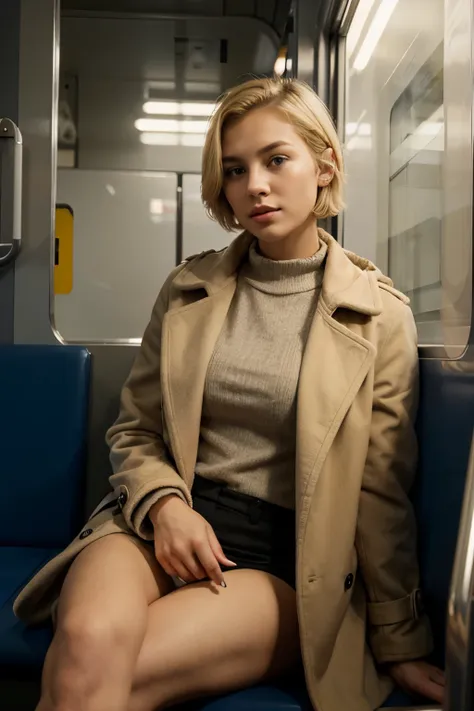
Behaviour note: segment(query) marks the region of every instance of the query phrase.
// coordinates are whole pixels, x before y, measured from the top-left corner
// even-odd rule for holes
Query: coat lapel
[[[375,359],[375,347],[334,317],[338,309],[345,309],[369,316],[380,314],[382,307],[377,281],[377,273],[371,264],[354,256],[361,264],[355,264],[329,234],[320,231],[321,238],[328,243],[328,253],[321,295],[305,349],[300,374],[298,392],[296,454],[296,499],[299,511],[300,532],[303,530],[312,495],[329,450],[348,410],[356,396]]]
[[[170,439],[171,448],[178,470],[188,484],[192,485],[198,449],[205,380],[209,363],[236,289],[238,268],[248,252],[253,236],[245,232],[237,237],[228,248],[216,254],[203,253],[190,261],[188,268],[184,268],[173,282],[173,293],[186,297],[192,303],[169,310],[165,315],[162,327],[161,363],[161,376],[163,409]]]
[[[299,502],[300,524],[304,524],[304,518],[315,487],[329,449],[350,406],[354,400],[375,358],[375,349],[373,345],[361,338],[333,319],[321,303],[316,312],[307,343],[300,373],[297,412],[296,463],[296,501]]]
[[[168,312],[163,320],[162,341],[162,375],[163,405],[172,450],[178,469],[185,480],[191,485],[193,479],[198,449],[201,416],[206,373],[215,345],[224,322],[236,288],[236,279],[230,279],[219,291],[212,295],[183,307]]]

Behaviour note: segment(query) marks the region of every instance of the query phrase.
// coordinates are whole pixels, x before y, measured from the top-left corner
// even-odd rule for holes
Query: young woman
[[[407,301],[369,261],[346,252],[316,222],[339,212],[342,206],[343,161],[337,135],[325,107],[309,87],[297,81],[256,79],[234,88],[222,98],[211,120],[203,156],[202,198],[211,216],[227,229],[245,230],[227,249],[193,257],[173,271],[159,295],[137,359],[122,393],[120,418],[107,434],[113,467],[112,494],[103,501],[74,542],[37,574],[14,603],[18,616],[36,622],[54,613],[55,635],[46,659],[39,711],[154,711],[193,697],[226,692],[290,673],[302,662],[312,703],[318,711],[368,711],[382,704],[395,681],[407,690],[442,701],[443,673],[423,661],[432,646],[429,624],[421,608],[413,513],[407,494],[415,473],[416,446],[413,425],[417,386],[417,344],[413,318]]]

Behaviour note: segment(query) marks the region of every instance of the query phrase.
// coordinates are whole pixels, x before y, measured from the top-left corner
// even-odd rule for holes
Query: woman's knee
[[[61,593],[57,610],[54,643],[56,651],[54,663],[54,670],[67,666],[71,668],[82,669],[82,673],[92,676],[101,673],[103,667],[119,660],[129,658],[135,660],[145,635],[148,612],[147,596],[138,583],[129,584],[104,576],[97,587],[97,581],[92,578],[88,585],[86,572],[93,574],[93,570],[80,573],[72,568]]]
[[[62,588],[55,616],[55,636],[47,656],[43,677],[43,695],[53,709],[78,708],[77,699],[97,696],[110,689],[117,698],[129,693],[133,671],[146,631],[149,603],[167,591],[168,580],[156,567],[148,552],[140,542],[131,541],[130,537],[117,535],[101,539],[82,551],[72,564]]]
[[[105,686],[121,684],[126,682],[127,677],[132,678],[134,665],[144,637],[146,625],[146,610],[141,615],[140,610],[135,610],[133,614],[118,616],[110,615],[105,611],[79,609],[66,610],[57,627],[45,668],[44,691],[53,703],[52,708],[78,708],[77,703],[78,699],[85,699],[92,696]],[[120,675],[119,681],[115,677],[116,673]]]
[[[104,653],[109,655],[142,639],[145,632],[149,603],[166,593],[169,583],[166,576],[157,571],[149,552],[141,542],[132,541],[130,537],[116,535],[101,539],[82,551],[73,563],[67,575],[60,595],[55,618],[57,635],[65,647],[74,649],[79,653],[89,653],[91,659]]]
[[[145,634],[147,615],[147,607],[137,605],[134,610],[119,612],[112,610],[85,607],[68,610],[62,615],[56,630],[56,635],[64,649],[74,652],[77,657],[85,657],[91,666],[95,663],[106,662],[116,655],[122,653],[128,648],[138,649]]]

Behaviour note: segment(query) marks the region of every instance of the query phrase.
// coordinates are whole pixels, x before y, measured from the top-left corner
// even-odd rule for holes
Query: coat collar
[[[383,275],[370,261],[345,250],[339,245],[333,237],[323,230],[319,228],[319,236],[329,246],[322,288],[321,298],[331,314],[339,308],[352,310],[366,315],[379,315],[382,310],[382,302],[377,282],[392,286],[391,280]],[[219,291],[231,280],[235,281],[240,265],[245,259],[254,237],[247,232],[243,232],[225,249],[220,252],[203,253],[195,258],[191,258],[186,267],[178,274],[173,283],[177,289],[185,291],[204,289],[209,296]]]

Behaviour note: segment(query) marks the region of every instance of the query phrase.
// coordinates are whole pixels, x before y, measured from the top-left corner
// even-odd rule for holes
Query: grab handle
[[[14,261],[20,252],[21,244],[22,185],[22,134],[14,122],[7,118],[0,118],[0,268]]]

